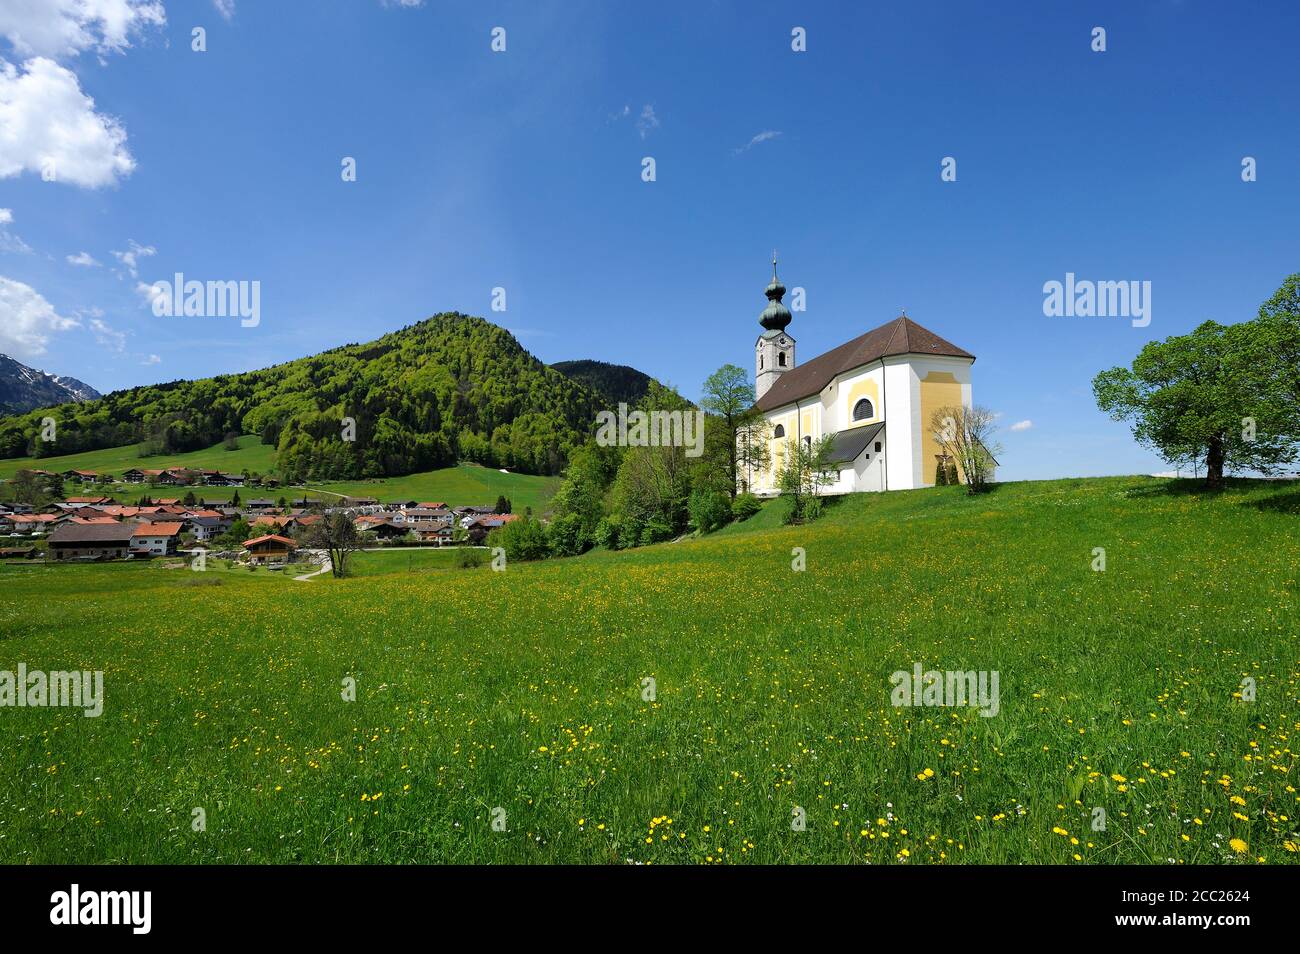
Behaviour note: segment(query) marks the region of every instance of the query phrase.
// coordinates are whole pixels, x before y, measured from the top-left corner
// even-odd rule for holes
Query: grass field
[[[738,528],[711,538],[507,568],[411,571],[300,583],[229,573],[208,584],[189,571],[123,566],[0,567],[0,669],[103,669],[106,703],[99,719],[66,709],[0,708],[0,862],[452,862],[1295,863],[1297,834],[1296,734],[1300,721],[1300,484],[1256,483],[1208,496],[1168,480],[1116,478],[1003,485],[974,500],[956,488],[851,497],[807,527]],[[889,674],[922,667],[1000,673],[999,713],[986,719],[970,708],[894,708]],[[806,571],[791,571],[794,547],[805,549]],[[356,701],[341,698],[344,677],[356,679]],[[1241,698],[1245,676],[1258,687],[1254,702]],[[1106,570],[1094,572],[1094,548],[1105,548]],[[192,830],[196,808],[205,811],[206,831]],[[1106,811],[1106,829],[1092,830],[1096,808]],[[795,809],[804,811],[807,830],[792,830]]]
[[[443,501],[454,506],[469,505],[492,506],[501,493],[510,498],[516,512],[523,513],[527,506],[540,514],[560,484],[559,478],[502,472],[474,464],[464,463],[451,467],[404,476],[363,481],[315,482],[308,484],[306,497],[329,502],[341,496],[367,496],[389,501],[416,499],[420,501]],[[240,437],[238,450],[227,450],[221,445],[192,453],[140,458],[136,445],[57,457],[0,459],[0,480],[12,478],[19,469],[36,468],[60,473],[74,469],[119,475],[130,468],[161,469],[172,467],[211,468],[240,474],[244,469],[261,474],[273,474],[275,451],[255,436]],[[102,494],[129,503],[146,493],[156,497],[182,496],[190,489],[203,500],[230,501],[237,491],[242,501],[254,497],[287,497],[299,499],[305,494],[301,488],[150,487],[127,484],[86,487],[69,482],[64,485],[67,494],[88,493]]]
[[[459,557],[458,548],[434,549],[395,548],[385,550],[354,553],[349,559],[349,574],[353,577],[372,577],[398,573],[422,573],[458,570],[457,562]]]
[[[500,494],[511,499],[513,512],[522,514],[528,506],[540,515],[559,486],[560,478],[511,473],[464,462],[456,467],[404,476],[362,481],[310,483],[311,489],[346,495],[375,497],[383,501],[414,500],[425,502],[441,501],[455,506],[466,505],[492,506]]]
[[[137,445],[133,445],[54,457],[0,459],[0,479],[10,479],[19,469],[32,468],[61,473],[68,470],[90,470],[119,476],[127,469],[161,469],[171,467],[206,468],[238,473],[247,468],[250,472],[269,473],[274,469],[274,448],[261,443],[259,437],[247,435],[238,439],[239,450],[227,450],[220,444],[203,450],[163,456],[140,457]]]

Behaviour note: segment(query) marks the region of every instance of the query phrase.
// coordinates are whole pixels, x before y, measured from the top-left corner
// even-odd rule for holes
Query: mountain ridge
[[[20,414],[44,407],[70,402],[82,402],[95,400],[101,397],[100,393],[80,380],[67,376],[56,375],[28,366],[5,354],[0,354],[0,415]]]
[[[350,343],[257,370],[122,389],[87,403],[66,403],[0,419],[0,458],[53,456],[139,443],[142,457],[178,453],[213,445],[231,434],[252,433],[276,448],[277,470],[285,479],[352,479],[400,475],[468,461],[535,474],[559,474],[573,449],[591,437],[596,413],[609,398],[537,359],[505,329],[479,317],[447,311],[365,342]],[[36,440],[41,416],[55,417],[58,440],[49,444]]]

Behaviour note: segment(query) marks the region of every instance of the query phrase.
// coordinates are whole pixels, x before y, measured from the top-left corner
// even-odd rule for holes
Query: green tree
[[[47,499],[38,476],[31,469],[20,469],[5,487],[8,498],[13,502],[38,506],[44,504]]]
[[[1296,459],[1300,427],[1300,275],[1293,275],[1261,309],[1257,319],[1228,326],[1207,320],[1190,333],[1147,344],[1134,360],[1131,368],[1116,367],[1096,375],[1092,386],[1099,408],[1116,420],[1131,421],[1135,439],[1177,467],[1204,461],[1207,487],[1221,487],[1225,469],[1244,468],[1271,474]]]
[[[741,436],[761,421],[761,414],[754,406],[754,386],[743,369],[733,364],[725,364],[705,380],[700,407],[720,420],[724,437],[721,465],[725,468],[726,484],[730,498],[734,499],[738,491],[742,464],[751,463],[752,450]]]
[[[792,523],[814,519],[821,514],[822,505],[821,490],[834,482],[837,476],[835,466],[831,459],[834,445],[834,434],[828,434],[815,441],[810,439],[801,441],[788,440],[777,480],[785,510],[785,522]]]

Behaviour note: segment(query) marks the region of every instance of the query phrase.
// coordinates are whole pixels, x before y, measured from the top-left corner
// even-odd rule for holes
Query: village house
[[[49,555],[55,560],[88,559],[121,559],[127,556],[132,543],[133,527],[115,522],[108,524],[83,524],[67,523],[57,528],[48,538]]]
[[[99,480],[107,481],[112,479],[110,474],[105,474],[101,475],[94,471],[86,470],[71,470],[63,472],[60,476],[64,479],[79,483],[86,482],[95,482]]]
[[[209,510],[194,510],[184,515],[183,520],[189,530],[197,541],[208,541],[230,529],[234,521],[221,512]]]
[[[175,552],[183,526],[181,522],[155,522],[135,524],[130,542],[132,553],[153,556],[171,554]]]
[[[449,521],[416,520],[407,522],[403,525],[408,532],[421,542],[434,544],[440,546],[450,544],[453,539],[453,530]]]
[[[288,516],[261,515],[252,520],[250,525],[254,528],[266,527],[276,531],[289,532],[297,526],[299,521],[297,517]]]
[[[76,508],[92,506],[106,505],[110,505],[114,503],[112,498],[104,496],[71,496],[66,498],[64,502],[70,507]]]
[[[363,515],[355,518],[353,522],[354,526],[359,533],[373,533],[381,539],[393,539],[404,535],[408,531],[405,526],[392,522],[387,516],[376,515]]]
[[[60,518],[55,514],[25,514],[13,513],[4,521],[11,528],[10,532],[25,533],[51,529]]]
[[[291,559],[297,546],[294,541],[286,537],[278,535],[264,535],[244,542],[243,547],[247,553],[249,562],[253,564],[286,563]]]

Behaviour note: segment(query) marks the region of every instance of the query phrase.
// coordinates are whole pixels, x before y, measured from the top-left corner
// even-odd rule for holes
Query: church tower
[[[773,277],[765,292],[768,302],[760,317],[760,323],[764,330],[756,342],[755,400],[761,399],[782,374],[795,366],[795,340],[785,331],[792,318],[791,311],[781,302],[786,290],[776,275],[776,257],[774,252],[773,263]]]

